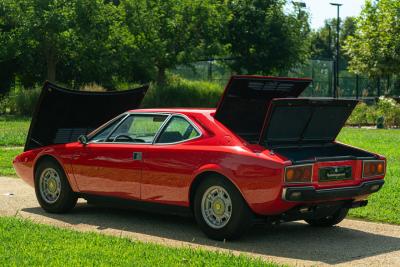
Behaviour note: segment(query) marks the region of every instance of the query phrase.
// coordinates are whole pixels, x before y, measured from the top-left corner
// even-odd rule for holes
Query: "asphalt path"
[[[331,265],[354,266],[400,266],[400,226],[354,220],[345,220],[337,226],[328,229],[314,228],[300,222],[288,223],[277,226],[257,226],[253,228],[241,239],[236,241],[222,242],[213,241],[203,235],[192,218],[156,214],[143,211],[117,209],[88,205],[85,201],[81,200],[73,211],[67,214],[53,214],[45,213],[39,206],[36,200],[33,188],[27,185],[20,179],[0,177],[0,216],[17,216],[30,219],[37,222],[80,231],[91,231],[111,235],[127,237],[145,242],[149,242],[178,247],[193,247],[212,250],[228,251],[234,254],[243,254],[293,266],[320,266]]]

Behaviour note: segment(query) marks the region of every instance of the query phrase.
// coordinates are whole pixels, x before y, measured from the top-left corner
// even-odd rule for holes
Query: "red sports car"
[[[310,84],[311,80],[254,76],[232,76],[216,109],[170,108],[136,109],[147,91],[147,87],[115,93],[97,93],[69,91],[46,82],[33,118],[24,152],[15,158],[14,166],[19,176],[35,188],[37,199],[44,210],[57,213],[69,211],[75,206],[78,198],[84,198],[89,202],[139,206],[151,210],[157,207],[169,212],[187,211],[193,214],[201,229],[211,238],[219,240],[238,238],[254,221],[277,222],[304,220],[312,226],[332,226],[343,220],[349,209],[367,205],[367,196],[382,189],[387,161],[382,156],[334,141],[358,101],[351,100],[298,98],[301,92]],[[105,124],[94,130],[99,125],[108,120]]]

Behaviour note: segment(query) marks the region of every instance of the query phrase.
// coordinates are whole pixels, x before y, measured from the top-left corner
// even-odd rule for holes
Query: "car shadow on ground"
[[[222,242],[211,240],[204,236],[196,224],[193,218],[156,214],[143,211],[131,210],[125,210],[88,205],[81,202],[70,214],[53,214],[45,213],[40,207],[23,209],[23,211],[48,217],[74,225],[83,224],[92,225],[99,229],[109,229],[120,230],[176,240],[238,251],[256,253],[268,256],[273,256],[312,261],[319,261],[329,264],[337,264],[400,250],[400,238],[392,237],[365,232],[361,229],[357,230],[337,226],[330,228],[314,228],[302,223],[288,223],[271,227],[255,226],[242,238],[236,241]]]

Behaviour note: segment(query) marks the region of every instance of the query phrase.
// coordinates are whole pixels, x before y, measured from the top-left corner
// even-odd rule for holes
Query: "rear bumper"
[[[286,201],[296,202],[313,201],[321,201],[339,199],[353,198],[359,196],[374,193],[380,190],[384,183],[384,180],[375,180],[373,181],[367,181],[362,183],[358,186],[327,189],[323,189],[317,190],[313,187],[309,186],[305,187],[290,187],[284,188],[282,195],[282,199]]]

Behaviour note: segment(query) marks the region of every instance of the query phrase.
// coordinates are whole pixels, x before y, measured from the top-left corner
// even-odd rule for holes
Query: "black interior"
[[[287,158],[293,162],[298,163],[304,161],[320,161],[338,159],[336,160],[355,159],[371,159],[375,158],[375,155],[371,153],[351,147],[337,143],[328,143],[323,145],[301,146],[295,146],[279,147],[273,148],[274,153],[281,155]]]
[[[184,140],[184,138],[181,134],[180,132],[176,131],[164,131],[160,136],[157,142],[158,143],[171,143],[178,142]]]
[[[148,88],[148,86],[130,90],[109,92],[88,92],[65,89],[48,82],[46,82],[43,88],[33,116],[25,146],[25,151],[39,147],[54,144],[61,144],[76,141],[79,135],[86,134],[116,116],[130,109],[138,108]]]

